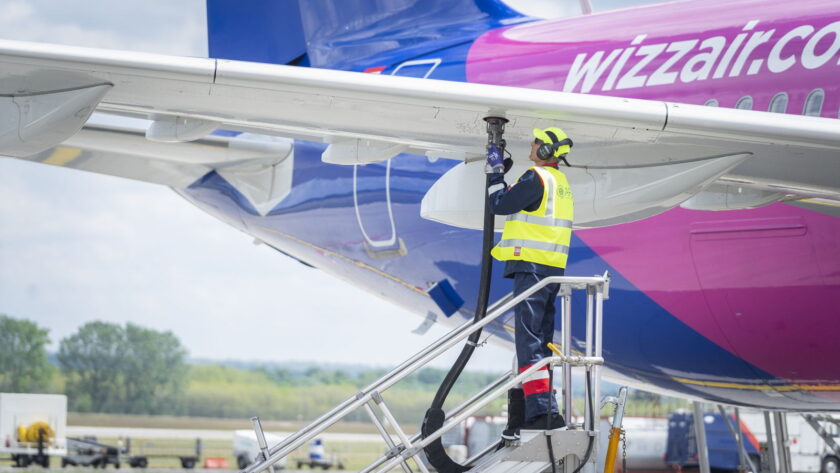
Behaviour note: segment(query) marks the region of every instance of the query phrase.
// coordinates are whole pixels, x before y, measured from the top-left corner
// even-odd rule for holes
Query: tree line
[[[183,396],[187,370],[186,359],[187,353],[176,336],[170,332],[160,332],[129,323],[123,326],[117,324],[97,321],[86,323],[73,334],[60,340],[55,365],[49,362],[46,348],[50,341],[47,329],[39,327],[33,322],[0,314],[0,392],[58,392],[67,394],[71,410],[85,412],[146,414],[166,411]]]
[[[376,368],[358,368],[272,364],[252,365],[245,367],[187,363],[187,352],[173,333],[153,330],[129,323],[122,325],[98,321],[86,323],[74,333],[62,339],[51,364],[46,348],[50,342],[48,331],[27,320],[17,319],[0,314],[0,392],[50,392],[67,394],[70,411],[133,414],[163,414],[214,417],[249,417],[255,414],[278,420],[308,420],[314,418],[383,375],[387,370]],[[384,395],[399,419],[421,419],[447,369],[425,368],[413,374]],[[456,385],[448,401],[456,404],[497,378],[498,374],[464,372]],[[368,421],[363,410],[351,415],[350,420]],[[502,407],[500,402],[487,410],[496,413]]]

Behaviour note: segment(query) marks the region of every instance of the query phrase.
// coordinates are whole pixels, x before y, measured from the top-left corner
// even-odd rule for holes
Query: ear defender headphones
[[[537,157],[542,160],[549,159],[554,156],[557,150],[561,147],[567,145],[571,148],[573,146],[573,142],[569,137],[559,141],[557,135],[549,130],[545,130],[545,134],[551,139],[553,143],[542,143],[537,150]],[[564,156],[560,158],[569,168],[570,165]]]

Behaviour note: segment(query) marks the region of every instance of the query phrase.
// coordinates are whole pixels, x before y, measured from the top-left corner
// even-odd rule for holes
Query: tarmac
[[[200,438],[206,440],[233,440],[234,430],[185,429],[141,428],[80,426],[66,426],[66,437],[73,437],[94,436],[98,438],[116,438],[123,437],[153,439],[193,439]],[[383,443],[382,437],[378,434],[360,433],[332,433],[326,432],[318,436],[326,441],[359,442],[370,442]],[[271,431],[265,431],[271,434],[281,436],[288,436],[293,432]]]
[[[47,469],[36,467],[18,468],[5,465],[0,467],[0,473],[22,473],[27,472],[38,473],[42,473],[50,471],[60,471],[68,473],[100,473],[104,471],[135,473],[171,473],[178,472],[201,473],[234,473],[239,470],[225,469],[207,469],[197,468],[193,469],[171,468],[137,468],[123,467],[119,469],[110,466],[105,469],[84,467],[68,467],[64,468],[54,467]],[[282,469],[282,473],[312,473],[313,470],[296,470]],[[350,471],[352,470],[327,470],[334,473],[341,473]]]

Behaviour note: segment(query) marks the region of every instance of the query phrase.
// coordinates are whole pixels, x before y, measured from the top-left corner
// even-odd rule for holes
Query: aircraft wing
[[[227,172],[234,185],[250,188],[250,196],[266,213],[284,192],[264,187],[280,174],[292,172],[281,164],[293,154],[294,138],[327,143],[321,160],[344,165],[374,163],[408,152],[430,160],[441,158],[462,161],[439,180],[425,196],[421,212],[428,218],[465,227],[480,227],[482,161],[486,139],[484,116],[500,116],[508,119],[505,137],[520,169],[525,170],[533,127],[561,126],[575,141],[567,174],[576,193],[576,225],[597,226],[638,219],[686,202],[692,208],[741,208],[760,205],[791,196],[840,199],[840,122],[828,119],[519,88],[201,58],[191,58],[0,40],[0,154],[183,187],[212,169]],[[93,111],[149,120],[144,129],[103,123],[86,123]],[[209,134],[216,129],[244,132],[234,138]]]

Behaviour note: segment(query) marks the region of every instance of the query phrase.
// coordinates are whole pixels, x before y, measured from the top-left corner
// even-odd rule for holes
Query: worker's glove
[[[487,150],[487,156],[485,169],[485,173],[489,174],[492,173],[504,173],[504,163],[502,151],[495,145],[491,144]]]
[[[505,158],[503,162],[504,168],[504,174],[507,174],[510,169],[512,168],[513,164],[513,160],[510,158]]]

